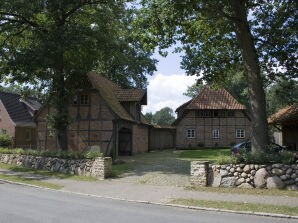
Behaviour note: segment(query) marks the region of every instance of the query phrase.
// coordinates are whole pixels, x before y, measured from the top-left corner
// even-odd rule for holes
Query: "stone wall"
[[[228,187],[251,188],[267,188],[272,189],[274,188],[281,189],[298,190],[298,164],[287,165],[283,164],[269,164],[265,165],[249,164],[238,164],[216,165],[210,165],[207,161],[202,166],[202,163],[197,161],[191,161],[191,183],[196,186],[205,186],[202,182],[207,181],[206,185],[217,187]]]
[[[0,162],[7,164],[22,166],[35,169],[39,169],[48,170],[54,172],[59,172],[67,174],[73,174],[83,176],[91,176],[103,179],[111,175],[112,165],[112,159],[109,157],[102,158],[100,157],[93,159],[65,159],[46,157],[31,156],[27,155],[9,154],[0,154]]]

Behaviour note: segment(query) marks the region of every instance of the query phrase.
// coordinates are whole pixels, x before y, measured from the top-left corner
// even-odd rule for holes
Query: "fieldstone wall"
[[[251,188],[274,188],[281,189],[298,190],[298,164],[287,165],[283,164],[269,164],[265,165],[249,164],[238,164],[216,165],[211,165],[207,163],[203,166],[200,162],[194,161],[191,164],[191,184],[198,186],[205,186],[197,182],[207,181],[207,185],[215,187],[228,187]],[[202,174],[202,168],[204,168],[205,174]],[[195,179],[197,178],[205,178],[203,179]]]
[[[102,158],[100,157],[93,159],[65,159],[46,157],[39,157],[26,155],[10,154],[0,154],[0,162],[7,164],[11,164],[36,169],[41,169],[48,170],[54,172],[59,172],[68,174],[72,174],[84,176],[91,176],[103,179],[111,175],[112,165],[112,160],[110,157],[106,157]]]

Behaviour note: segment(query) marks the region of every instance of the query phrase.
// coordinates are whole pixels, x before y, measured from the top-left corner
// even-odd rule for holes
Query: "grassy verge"
[[[204,192],[214,192],[218,193],[241,194],[256,195],[275,196],[281,196],[298,197],[298,192],[296,191],[285,190],[271,189],[258,189],[256,188],[252,189],[238,188],[234,188],[214,187],[187,187],[184,189],[191,190],[192,190]]]
[[[60,179],[68,179],[82,181],[94,181],[98,180],[94,177],[88,176],[83,176],[73,175],[55,172],[53,172],[45,170],[38,170],[24,167],[20,166],[6,164],[0,163],[0,168],[10,170],[16,172],[23,172],[41,175],[42,176],[52,177]]]
[[[188,159],[204,160],[209,161],[214,161],[218,159],[218,157],[230,157],[230,148],[198,148],[200,149],[180,151],[179,158]]]
[[[295,216],[298,216],[298,208],[296,207],[281,206],[271,205],[257,204],[241,202],[216,201],[197,200],[191,199],[175,199],[170,202],[170,203],[190,206],[213,208],[230,210],[241,211],[261,212],[270,213],[283,214]]]
[[[13,182],[24,183],[37,186],[49,188],[53,189],[58,190],[62,188],[63,188],[63,186],[56,184],[44,182],[43,181],[27,179],[22,177],[15,176],[11,176],[3,174],[0,174],[0,179],[11,181]]]
[[[128,164],[124,163],[125,164],[118,164],[112,165],[112,172],[110,177],[113,178],[117,178],[121,177],[122,173],[123,175],[124,173],[129,171],[129,167]]]

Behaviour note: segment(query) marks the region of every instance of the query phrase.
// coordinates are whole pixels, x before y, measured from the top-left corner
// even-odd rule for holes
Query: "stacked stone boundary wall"
[[[67,174],[77,175],[84,176],[90,176],[102,179],[109,177],[111,175],[112,167],[112,159],[109,157],[103,157],[105,158],[100,157],[93,159],[65,159],[48,157],[34,156],[29,155],[7,154],[0,154],[0,162],[2,163],[9,164],[26,167],[34,169],[48,170],[54,172],[59,172]]]
[[[190,178],[192,185],[197,186],[227,187],[252,188],[284,189],[293,190],[298,190],[298,165],[297,163],[289,165],[279,163],[262,165],[256,164],[235,164],[217,165],[213,165],[208,162],[192,161],[191,164],[191,169]]]

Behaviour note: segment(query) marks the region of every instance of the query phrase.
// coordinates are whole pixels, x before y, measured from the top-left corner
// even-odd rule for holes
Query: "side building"
[[[227,146],[249,139],[251,134],[251,123],[246,111],[245,106],[241,104],[230,94],[224,89],[213,90],[209,86],[205,86],[196,97],[187,102],[176,109],[177,118],[173,125],[176,126],[176,148],[184,148],[202,146],[210,147]]]
[[[36,124],[33,119],[34,114],[36,113],[41,106],[41,105],[35,98],[22,99],[20,95],[11,93],[4,92],[0,92],[0,133],[9,135],[12,139],[13,147],[30,148],[36,148]]]
[[[95,145],[100,147],[101,151],[107,156],[130,155],[136,153],[148,151],[148,135],[149,127],[141,113],[141,106],[147,104],[147,94],[146,90],[138,89],[123,89],[108,79],[94,72],[89,72],[84,80],[80,83],[75,95],[69,99],[68,108],[70,123],[67,134],[69,151],[83,151]],[[45,150],[54,151],[60,150],[55,132],[48,121],[47,116],[56,112],[48,101],[39,112],[36,117],[38,135],[37,140],[38,148]]]

